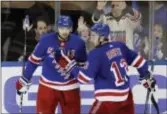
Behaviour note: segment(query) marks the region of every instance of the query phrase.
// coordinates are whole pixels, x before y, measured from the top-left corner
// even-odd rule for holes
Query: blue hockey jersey
[[[39,42],[35,48],[33,52],[29,58],[27,63],[26,66],[25,70],[23,74],[26,79],[31,80],[33,73],[37,67],[40,63],[42,60],[42,74],[40,78],[40,82],[39,83],[48,87],[59,90],[67,90],[74,89],[79,87],[79,84],[77,80],[73,77],[72,76],[68,79],[64,79],[61,73],[59,73],[55,67],[56,67],[56,63],[54,54],[60,47],[66,49],[68,53],[69,51],[70,56],[73,56],[76,61],[82,63],[88,60],[87,59],[85,44],[83,40],[82,42],[82,39],[76,35],[72,34],[69,37],[68,41],[64,42],[60,41],[58,38],[58,34],[56,33],[49,33],[45,35],[44,35]]]
[[[92,79],[94,79],[95,93],[95,97],[100,101],[116,101],[114,102],[122,101],[126,100],[128,96],[129,92],[129,77],[127,76],[128,66],[131,65],[137,68],[139,73],[140,73],[140,78],[142,78],[147,75],[149,74],[148,67],[146,60],[135,52],[129,49],[125,44],[121,43],[122,42],[114,41],[116,42],[107,43],[93,50],[89,53],[88,58],[87,66],[83,69],[76,67],[75,66],[71,73],[75,76],[76,76],[78,80],[82,83],[87,83]]]

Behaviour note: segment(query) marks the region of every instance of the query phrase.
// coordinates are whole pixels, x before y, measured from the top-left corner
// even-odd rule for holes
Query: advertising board
[[[22,70],[21,64],[14,62],[15,63],[11,63],[5,62],[7,63],[2,63],[2,86],[1,84],[2,89],[1,94],[2,92],[2,113],[18,113],[19,109],[19,105],[20,99],[18,95],[16,94],[15,85],[16,80],[22,75],[21,68]],[[156,93],[155,91],[154,95],[158,104],[160,108],[160,112],[163,114],[167,114],[167,67],[166,63],[162,63],[160,64],[156,64],[154,70],[153,76],[156,78],[157,82]],[[138,80],[139,78],[138,74],[136,69],[130,67],[129,73],[131,86],[134,97],[135,106],[135,110],[136,114],[143,114],[144,112],[144,108],[146,96],[146,89],[141,85],[140,85]],[[23,106],[23,112],[26,113],[35,113],[36,99],[37,92],[38,88],[38,83],[41,72],[41,66],[39,66],[33,75],[32,84],[28,93],[24,95]],[[81,108],[81,113],[83,113],[87,114],[89,111],[92,104],[94,100],[94,96],[93,92],[94,90],[93,81],[89,84],[81,85]],[[149,100],[150,105],[149,110],[152,114],[156,113],[155,112],[155,108],[154,110],[153,106]],[[56,113],[60,113],[61,109],[59,107],[56,109]]]

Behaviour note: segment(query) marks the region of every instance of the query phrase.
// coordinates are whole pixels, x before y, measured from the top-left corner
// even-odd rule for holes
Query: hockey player
[[[25,70],[22,77],[16,82],[16,88],[19,94],[27,92],[31,84],[31,81],[32,75],[35,70],[40,63],[42,61],[43,61],[42,68],[42,73],[39,82],[39,86],[37,96],[37,113],[44,114],[53,114],[55,113],[55,109],[58,104],[59,103],[62,109],[62,113],[65,114],[79,114],[80,112],[80,97],[79,84],[77,80],[73,77],[66,79],[65,78],[59,75],[66,75],[60,70],[56,70],[57,67],[54,55],[56,55],[56,51],[60,49],[65,49],[67,52],[69,57],[76,60],[77,62],[82,63],[86,61],[87,61],[87,59],[85,45],[84,41],[79,37],[71,33],[72,29],[72,21],[69,16],[60,16],[57,22],[58,32],[50,33],[44,35],[37,45],[30,57],[26,65]],[[63,64],[63,60],[59,60],[59,64]]]
[[[56,60],[59,61],[59,58],[62,57],[66,60],[66,65],[64,65],[58,64],[62,67],[66,73],[70,73],[74,76],[82,83],[87,83],[92,79],[94,79],[95,93],[95,101],[90,111],[90,114],[134,114],[134,105],[133,98],[131,90],[129,86],[129,77],[127,76],[128,66],[131,65],[134,67],[136,67],[140,75],[140,80],[144,87],[149,88],[153,88],[155,85],[155,79],[151,78],[150,73],[148,69],[147,61],[142,57],[135,52],[129,49],[125,44],[118,41],[114,41],[109,43],[107,38],[109,34],[109,26],[104,24],[99,23],[97,24],[96,24],[90,29],[97,34],[94,38],[94,42],[96,42],[97,46],[97,47],[90,52],[88,56],[88,59],[87,66],[83,69],[77,67],[74,61],[67,57],[65,51],[61,50],[61,55],[60,57],[56,56]]]

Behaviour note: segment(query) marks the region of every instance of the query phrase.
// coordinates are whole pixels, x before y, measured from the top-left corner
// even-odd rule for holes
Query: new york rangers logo
[[[50,46],[47,50],[47,53],[50,54],[53,52],[53,48],[51,47]]]
[[[75,56],[76,50],[72,49],[71,49],[67,51],[67,56],[71,58],[72,60]]]

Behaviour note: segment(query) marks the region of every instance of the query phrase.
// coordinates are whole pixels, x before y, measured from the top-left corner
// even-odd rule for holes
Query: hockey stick
[[[145,105],[144,114],[149,114],[147,113],[148,111],[148,103],[150,95],[151,93],[151,101],[153,105],[157,112],[157,114],[160,114],[159,109],[159,107],[155,99],[152,91],[156,91],[155,90],[151,90],[149,87],[147,90],[147,93]],[[152,62],[151,69],[153,75],[154,67],[154,60],[152,60]],[[152,76],[152,75],[151,74],[151,76]],[[150,103],[150,105],[151,105],[151,104]],[[150,111],[150,113],[151,113],[151,112]]]
[[[148,114],[148,103],[150,94],[150,90],[148,89],[147,88],[147,93],[145,105],[144,112],[144,114]]]
[[[22,106],[23,102],[23,94],[22,92],[20,96],[20,100],[19,113],[22,114],[23,114]]]
[[[25,60],[27,48],[26,49],[27,45],[26,41],[27,39],[27,33],[29,25],[29,18],[27,14],[24,21],[26,22],[23,22],[24,36],[25,34],[24,39],[24,47],[23,54],[23,58],[22,63],[23,61],[22,68],[22,75],[23,77],[23,73],[25,69]],[[19,112],[21,114],[23,114],[23,94],[25,93],[21,93],[20,97],[20,101]]]
[[[160,114],[159,109],[159,107],[155,99],[153,92],[149,91],[151,92],[151,101],[153,105],[157,112],[157,114]],[[152,60],[152,63],[151,70],[153,74],[154,68],[154,61],[156,60]],[[152,91],[155,91],[155,87],[154,90]],[[154,75],[150,75],[152,76]],[[154,84],[154,86],[155,86],[155,85]]]
[[[159,107],[156,101],[155,100],[153,93],[151,95],[151,101],[153,104],[153,105],[157,112],[157,114],[160,114]]]
[[[147,92],[145,105],[144,114],[148,114],[148,104],[150,103],[148,103],[151,91],[150,87],[149,89],[148,87]],[[152,71],[151,76],[152,76],[154,69],[154,62],[152,62],[151,69],[151,73]]]

